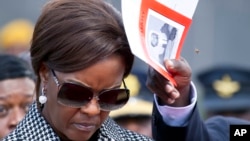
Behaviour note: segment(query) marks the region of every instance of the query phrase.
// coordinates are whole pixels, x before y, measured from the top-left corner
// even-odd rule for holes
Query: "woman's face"
[[[28,109],[29,105],[33,102],[34,98],[34,94],[35,82],[32,80],[28,78],[16,78],[14,79],[8,79],[1,81],[0,82],[0,139],[7,135],[9,133],[14,129],[15,129],[17,124],[22,120]]]
[[[57,102],[57,98],[58,88],[54,81],[51,73],[49,73],[47,81],[44,81],[46,76],[41,80],[43,84],[46,88],[46,95],[48,100],[45,104],[42,112],[45,117],[59,136],[63,139],[68,140],[72,140],[85,141],[91,138],[92,135],[97,131],[108,116],[109,112],[100,110],[98,102],[96,99],[93,99],[88,103],[86,105],[79,108],[73,108],[65,106]],[[122,81],[124,73],[125,67],[121,57],[113,55],[95,64],[90,67],[76,72],[70,73],[62,73],[55,71],[55,73],[61,85],[64,82],[81,83],[79,84],[84,85],[92,89],[95,95],[98,95],[99,92],[106,89],[120,88]]]

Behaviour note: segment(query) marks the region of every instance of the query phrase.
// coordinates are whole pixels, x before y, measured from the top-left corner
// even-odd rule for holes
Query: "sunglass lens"
[[[75,107],[73,108],[78,108],[85,105],[86,104],[92,99],[92,93],[89,89],[79,85],[71,83],[64,83],[61,87],[58,94],[58,102],[66,106]]]
[[[109,90],[104,92],[100,95],[99,96],[99,100],[100,108],[105,111],[109,111],[118,109],[124,106],[127,102],[129,98],[129,90],[125,89],[117,89],[115,90]]]

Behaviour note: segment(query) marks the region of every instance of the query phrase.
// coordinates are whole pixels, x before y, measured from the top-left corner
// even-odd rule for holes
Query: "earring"
[[[45,95],[46,91],[45,93],[45,88],[43,86],[42,91],[42,93],[39,97],[39,101],[41,104],[45,104],[47,100],[47,97]]]

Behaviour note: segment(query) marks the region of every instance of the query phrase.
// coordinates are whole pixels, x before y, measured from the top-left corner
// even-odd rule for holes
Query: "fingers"
[[[172,104],[176,101],[176,99],[180,97],[180,94],[174,86],[173,84],[172,84],[160,74],[152,68],[149,68],[147,81],[146,82],[147,87],[160,98],[162,103],[165,104],[171,105]]]
[[[171,97],[169,97],[168,92],[172,93],[173,91],[171,87],[166,87],[166,85],[167,85],[169,81],[166,79],[156,71],[152,68],[150,67],[148,71],[148,75],[146,83],[147,87],[161,99],[164,104],[170,104],[174,102],[174,99]]]
[[[179,60],[173,59],[169,60],[171,59],[165,60],[165,65],[169,73],[171,73],[173,75],[181,74],[184,77],[190,77],[191,75],[191,68],[188,63],[184,58],[180,58]]]
[[[185,59],[184,58],[180,58],[179,60],[174,59],[170,60],[170,59],[165,61],[165,65],[168,71],[172,76],[175,81],[176,81],[177,85],[176,87],[169,81],[159,73],[157,71],[150,67],[148,73],[146,84],[149,89],[159,97],[161,102],[168,105],[181,106],[186,105],[189,101],[190,84],[191,80],[191,69],[189,65]]]
[[[148,71],[148,74],[146,84],[149,89],[153,92],[156,93],[160,93],[166,91],[164,90],[166,83],[167,85],[168,80],[166,79],[156,71],[152,68],[150,67]]]
[[[166,93],[168,94],[168,98],[166,99],[167,101],[166,100],[167,104],[173,104],[176,100],[177,99],[180,97],[180,93],[176,90],[174,86],[170,84],[167,84],[165,88]]]
[[[180,95],[174,86],[170,84],[167,84],[165,88],[166,94],[167,92],[169,94],[169,98],[174,99],[180,98],[179,97]]]

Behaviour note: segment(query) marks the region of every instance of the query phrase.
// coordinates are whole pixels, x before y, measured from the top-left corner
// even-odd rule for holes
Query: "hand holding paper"
[[[154,69],[150,68],[149,71],[147,81],[146,83],[149,89],[153,92],[161,99],[157,100],[159,101],[161,105],[169,105],[177,107],[183,107],[188,105],[190,101],[189,94],[190,90],[191,74],[191,69],[189,65],[185,59],[181,58],[178,60],[173,60],[171,61],[169,60],[165,62],[165,65],[170,73],[174,76],[172,77],[178,85],[176,88],[171,82],[167,80]]]
[[[125,29],[127,34],[131,49],[134,55],[141,59],[151,66],[156,70],[162,75],[176,85],[175,81],[167,70],[164,64],[164,59],[178,59],[180,55],[182,45],[183,45],[185,37],[191,23],[193,14],[195,10],[198,0],[186,0],[184,3],[183,0],[122,0],[122,14],[124,22]]]

